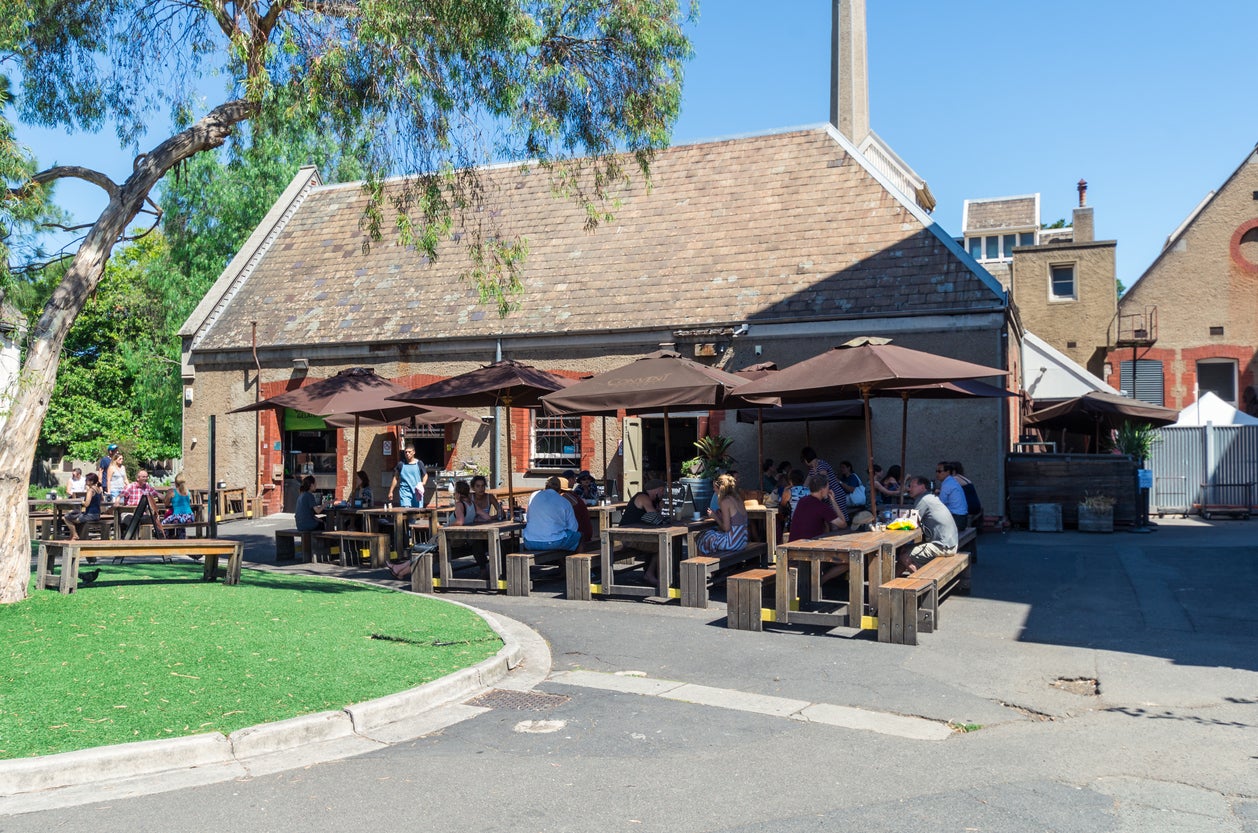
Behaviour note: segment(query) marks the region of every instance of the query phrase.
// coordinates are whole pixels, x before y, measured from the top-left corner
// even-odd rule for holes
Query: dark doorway
[[[696,455],[695,443],[698,438],[698,418],[694,416],[676,417],[669,416],[669,438],[671,445],[671,479],[679,479],[682,463]],[[659,416],[644,416],[642,421],[643,445],[643,471],[645,479],[659,478],[664,479],[665,456],[664,431],[664,419]]]

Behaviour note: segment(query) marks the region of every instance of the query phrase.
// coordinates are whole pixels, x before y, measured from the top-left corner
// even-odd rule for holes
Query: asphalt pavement
[[[228,827],[282,831],[456,829],[519,831],[657,830],[716,831],[1258,831],[1258,613],[1252,601],[1258,575],[1255,521],[1163,520],[1154,534],[984,533],[972,593],[943,603],[939,630],[914,647],[879,644],[866,633],[770,627],[765,633],[730,631],[720,605],[704,612],[629,600],[566,601],[558,584],[543,585],[531,599],[458,592],[447,597],[494,614],[521,647],[517,669],[362,750],[326,743],[299,744],[218,779],[187,769],[83,784],[0,798],[0,830],[216,830]],[[223,526],[221,533],[246,536],[257,567],[274,570],[268,539],[276,519]],[[358,571],[361,578],[399,586],[382,571]],[[294,565],[278,569],[326,571],[324,566]]]

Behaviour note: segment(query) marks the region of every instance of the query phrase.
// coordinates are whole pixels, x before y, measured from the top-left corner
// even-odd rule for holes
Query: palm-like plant
[[[689,476],[703,477],[711,479],[730,467],[734,463],[734,458],[728,454],[728,449],[733,445],[733,440],[719,435],[703,437],[694,443],[699,455],[683,464],[683,473]]]
[[[1120,453],[1132,456],[1138,463],[1142,463],[1150,456],[1152,448],[1160,439],[1155,427],[1147,423],[1124,422],[1114,434],[1113,447]]]

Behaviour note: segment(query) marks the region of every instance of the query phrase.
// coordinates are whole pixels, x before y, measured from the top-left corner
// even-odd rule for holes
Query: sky
[[[1086,179],[1098,240],[1117,240],[1118,277],[1128,288],[1153,261],[1166,239],[1200,201],[1226,179],[1258,142],[1258,98],[1254,94],[1253,0],[1213,0],[1189,4],[1171,0],[1058,0],[1052,4],[1001,0],[867,0],[871,128],[928,183],[938,202],[933,215],[947,233],[960,236],[963,200],[1040,193],[1042,222],[1068,219],[1077,201],[1076,182]],[[698,21],[690,29],[695,55],[686,68],[682,113],[672,139],[677,144],[825,123],[829,116],[830,0],[702,0]],[[133,154],[116,149],[112,133],[72,137],[60,132],[19,128],[19,138],[34,149],[42,163],[84,164],[123,179]],[[62,186],[59,200],[82,221],[102,204],[91,187]]]

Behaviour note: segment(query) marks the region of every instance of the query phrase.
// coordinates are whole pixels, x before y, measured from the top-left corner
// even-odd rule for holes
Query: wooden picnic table
[[[865,627],[866,593],[876,605],[878,586],[894,577],[896,552],[903,547],[913,545],[922,541],[922,531],[918,530],[886,530],[834,535],[780,545],[777,553],[775,590],[776,594],[776,622],[784,624],[805,624],[861,628]],[[823,565],[829,563],[848,563],[849,598],[845,614],[822,610],[791,610],[789,566],[792,561],[808,563],[809,581],[801,582],[801,595],[814,604],[823,602],[820,577]]]
[[[242,541],[215,539],[175,540],[74,540],[38,541],[36,589],[57,589],[63,594],[73,593],[77,589],[80,564],[82,559],[91,557],[121,560],[130,557],[160,557],[167,561],[173,555],[203,556],[202,577],[204,581],[216,581],[220,556],[228,559],[225,583],[229,585],[238,584],[240,576],[244,545]],[[61,560],[61,574],[53,573],[59,556]]]
[[[594,528],[595,534],[599,533],[602,529],[609,528],[614,525],[613,515],[617,518],[628,505],[628,501],[612,502],[605,503],[587,504]]]
[[[766,563],[773,563],[777,547],[777,521],[778,507],[765,505],[760,503],[751,503],[744,506],[749,522],[755,520],[762,524],[764,529],[764,540],[766,544]]]
[[[409,544],[408,537],[409,533],[408,520],[411,516],[422,515],[430,510],[426,507],[410,507],[394,506],[390,508],[380,507],[356,510],[356,514],[360,515],[367,521],[367,531],[380,533],[383,520],[392,519],[392,549],[391,556],[395,559],[408,551]]]
[[[673,587],[674,562],[679,559],[682,542],[687,539],[691,556],[696,553],[694,539],[699,532],[715,526],[715,520],[702,519],[697,521],[676,521],[666,526],[611,526],[600,529],[600,593],[607,595],[617,594],[640,597],[658,596],[663,598],[680,597],[679,589]],[[658,555],[657,577],[659,582],[654,588],[636,584],[628,585],[615,583],[614,564],[616,543]]]
[[[520,536],[526,525],[513,521],[500,521],[491,523],[468,525],[447,525],[440,528],[438,533],[439,587],[443,589],[482,589],[494,591],[505,590],[503,546],[504,540]],[[487,557],[487,577],[474,579],[453,577],[452,548],[465,541],[483,546]]]

